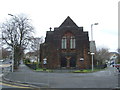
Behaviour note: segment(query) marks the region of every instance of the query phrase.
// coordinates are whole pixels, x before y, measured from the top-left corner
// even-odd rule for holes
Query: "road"
[[[9,88],[12,89],[14,89],[25,90],[23,89],[27,90],[25,89],[31,90],[27,88],[31,88],[29,87],[24,86],[26,85],[15,84],[9,83],[2,80],[2,76],[10,72],[11,72],[11,63],[9,62],[12,62],[8,59],[6,60],[3,61],[5,62],[1,61],[0,62],[0,90],[3,89],[1,90],[5,90]]]
[[[7,59],[8,60],[0,61],[0,79],[1,81],[1,77],[11,71],[11,64],[9,62],[11,61]]]
[[[6,90],[11,89],[15,89],[19,90],[17,89],[22,90],[26,90],[26,89],[30,90],[30,88],[27,84],[27,86],[25,85],[17,84],[9,83],[5,81],[1,80],[2,76],[1,74],[0,78],[0,90],[3,89],[1,90],[5,90],[8,89]],[[31,87],[31,89],[32,89],[32,88]]]
[[[70,88],[113,88],[117,86],[117,78],[111,70],[113,68],[109,68],[107,71],[103,71],[94,73],[82,74],[69,74],[65,73],[67,74],[63,74],[57,75],[59,74],[51,75],[49,76],[50,80],[49,82],[51,87],[54,88],[61,88],[61,87],[65,88],[69,87]]]
[[[53,73],[37,72],[33,71],[24,65],[21,65],[19,70],[13,73],[8,74],[6,77],[7,78],[10,80],[10,79],[14,81],[20,81],[24,83],[27,83],[36,85],[40,87],[45,86],[43,87],[49,86],[51,88],[116,88],[118,85],[118,77],[116,69],[112,67],[107,68],[106,70],[92,73]]]
[[[11,89],[22,90],[26,89],[25,90],[27,89],[29,90],[34,89],[28,86],[27,88],[27,86],[15,85],[4,83],[0,83],[0,87],[4,90],[5,89],[9,89],[7,88]]]

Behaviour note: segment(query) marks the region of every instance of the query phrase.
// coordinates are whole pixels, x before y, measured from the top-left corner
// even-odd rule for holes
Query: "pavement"
[[[119,86],[119,80],[117,79],[120,79],[119,76],[118,72],[114,67],[110,67],[105,70],[97,72],[91,73],[60,73],[54,72],[56,73],[44,72],[37,72],[30,69],[30,68],[23,64],[22,63],[19,67],[19,69],[13,72],[8,73],[7,75],[3,76],[4,80],[9,81],[15,83],[27,84],[38,88],[119,88],[120,84]]]

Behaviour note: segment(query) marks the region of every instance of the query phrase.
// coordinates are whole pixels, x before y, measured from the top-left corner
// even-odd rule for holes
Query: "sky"
[[[109,48],[110,51],[115,52],[118,47],[118,1],[120,0],[1,0],[0,5],[0,10],[1,14],[0,15],[0,23],[3,23],[5,20],[10,18],[9,14],[17,15],[22,13],[27,15],[31,20],[31,22],[35,29],[35,36],[37,37],[41,37],[41,36],[45,37],[46,35],[46,31],[49,31],[49,29],[51,26],[53,31],[55,27],[59,27],[62,23],[67,17],[68,16],[70,16],[75,23],[80,27],[82,26],[84,30],[84,31],[88,31],[89,35],[89,39],[91,40],[91,24],[98,23],[100,23],[98,25],[94,25],[93,28],[93,39],[95,40],[97,48],[106,47],[104,48]]]

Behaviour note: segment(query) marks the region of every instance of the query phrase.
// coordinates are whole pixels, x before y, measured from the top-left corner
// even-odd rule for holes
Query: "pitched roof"
[[[74,21],[68,16],[60,26],[61,27],[78,27]]]

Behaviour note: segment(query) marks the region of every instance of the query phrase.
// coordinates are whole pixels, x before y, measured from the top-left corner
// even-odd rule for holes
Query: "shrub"
[[[25,59],[24,60],[25,65],[26,64],[30,64],[30,60],[31,59],[27,58]]]
[[[32,69],[36,70],[37,68],[36,69],[36,64],[25,64]]]

